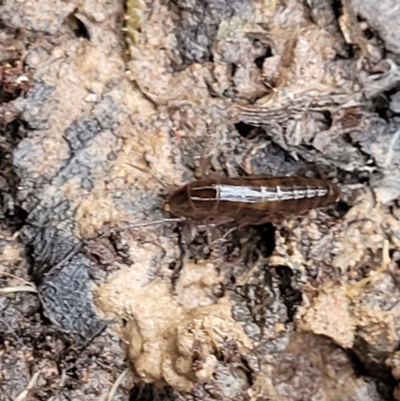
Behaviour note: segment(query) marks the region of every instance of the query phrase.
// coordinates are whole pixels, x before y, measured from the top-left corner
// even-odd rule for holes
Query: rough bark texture
[[[2,1],[0,11],[0,401],[14,399],[25,391],[30,400],[258,400],[400,400],[399,367],[400,313],[398,275],[400,256],[400,27],[397,1],[260,1],[196,0],[107,2],[99,0],[73,1]],[[337,206],[295,218],[276,228],[270,224],[239,229],[225,235],[230,227],[202,228],[194,224],[169,223],[123,228],[126,223],[144,223],[163,219],[162,193],[194,178],[205,165],[216,173],[231,176],[254,174],[321,176],[340,184],[344,198]]]

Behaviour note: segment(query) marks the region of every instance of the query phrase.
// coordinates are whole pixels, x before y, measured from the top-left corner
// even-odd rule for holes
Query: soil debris
[[[213,1],[197,0],[104,2],[98,1],[19,2],[4,0],[0,6],[0,281],[0,401],[25,397],[31,399],[196,400],[379,400],[400,399],[398,382],[400,226],[399,27],[395,0],[369,1]],[[250,174],[297,175],[322,178],[340,184],[344,197],[338,205],[288,220],[275,228],[270,224],[233,230],[170,222],[126,228],[132,222],[150,223],[167,217],[161,208],[164,190],[182,185],[206,170],[231,177]]]

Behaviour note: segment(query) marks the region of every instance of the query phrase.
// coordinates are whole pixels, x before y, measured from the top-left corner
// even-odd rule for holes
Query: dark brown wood
[[[338,201],[340,196],[340,192],[337,186],[327,180],[298,177],[271,177],[256,176],[250,177],[228,178],[224,177],[218,178],[204,178],[193,181],[174,191],[170,194],[167,203],[170,214],[175,217],[180,217],[199,222],[217,223],[234,222],[241,226],[262,224],[268,222],[277,223],[291,216],[300,214],[316,208],[326,207]]]

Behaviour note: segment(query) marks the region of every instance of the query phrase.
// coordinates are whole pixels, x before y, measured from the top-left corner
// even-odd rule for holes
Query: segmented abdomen
[[[204,178],[188,184],[177,191],[170,197],[171,212],[176,215],[180,214],[195,220],[201,220],[208,217],[229,218],[238,222],[247,221],[251,224],[257,224],[269,218],[273,219],[273,215],[288,215],[299,214],[310,209],[328,206],[336,202],[339,197],[339,191],[337,187],[328,181],[298,177],[260,177],[226,178],[218,179]]]

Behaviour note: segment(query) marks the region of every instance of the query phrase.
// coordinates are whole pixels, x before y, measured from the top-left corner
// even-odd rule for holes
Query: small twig
[[[383,243],[382,252],[382,257],[381,268],[379,269],[385,270],[389,267],[391,260],[389,250],[389,240],[387,239],[385,239]]]
[[[19,238],[20,234],[20,231],[16,231],[11,237],[12,242],[13,241],[15,241]]]
[[[106,401],[112,401],[117,389],[126,375],[128,371],[128,368],[126,368],[118,377],[117,379],[110,389],[110,390],[107,396]]]
[[[60,388],[64,387],[67,376],[66,371],[65,369],[62,369],[61,374],[60,382],[58,386]]]
[[[35,287],[29,286],[13,286],[15,287],[10,287],[0,288],[0,295],[9,294],[17,292],[25,292],[38,293],[37,289]]]
[[[36,372],[32,377],[29,382],[25,389],[13,400],[16,401],[23,401],[27,397],[29,390],[31,390],[36,384],[37,379],[40,374],[40,372]]]

